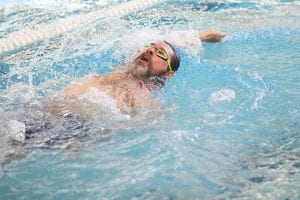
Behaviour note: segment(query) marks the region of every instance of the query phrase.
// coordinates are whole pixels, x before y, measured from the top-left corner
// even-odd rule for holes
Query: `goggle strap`
[[[168,58],[167,62],[169,70],[169,71],[174,72],[172,69],[169,59]]]

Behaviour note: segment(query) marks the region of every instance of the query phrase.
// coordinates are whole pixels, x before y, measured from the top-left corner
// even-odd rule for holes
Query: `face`
[[[137,74],[147,76],[155,76],[162,75],[169,76],[173,75],[174,71],[170,71],[168,61],[170,58],[171,52],[173,52],[169,45],[164,42],[155,42],[157,43],[153,43],[142,52],[134,61],[135,66],[134,68],[136,76]]]

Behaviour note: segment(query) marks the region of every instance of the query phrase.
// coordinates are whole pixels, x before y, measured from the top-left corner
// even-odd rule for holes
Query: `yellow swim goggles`
[[[154,48],[157,56],[163,60],[167,62],[169,71],[173,71],[171,66],[170,61],[168,58],[168,54],[167,53],[164,49],[160,49],[156,48],[153,44],[147,44],[149,45],[145,45],[145,50],[148,50],[150,48]]]

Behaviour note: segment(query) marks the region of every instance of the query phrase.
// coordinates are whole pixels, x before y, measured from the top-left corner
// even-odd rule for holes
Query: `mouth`
[[[143,53],[140,58],[141,61],[148,63],[149,60],[147,54],[145,53]]]

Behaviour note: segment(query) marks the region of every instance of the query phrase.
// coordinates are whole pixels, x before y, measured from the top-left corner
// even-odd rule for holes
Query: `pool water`
[[[118,17],[100,17],[87,23],[78,30],[11,52],[0,57],[0,122],[3,126],[0,130],[0,199],[300,199],[300,193],[300,100],[300,1],[203,1],[165,1],[143,10]],[[159,39],[170,39],[170,33],[175,37],[175,45],[181,57],[181,65],[176,75],[169,80],[160,94],[155,96],[162,104],[162,109],[142,112],[133,117],[109,111],[102,115],[94,116],[83,129],[69,131],[59,124],[41,132],[41,136],[23,143],[12,142],[7,135],[6,123],[11,120],[23,121],[27,119],[56,123],[55,118],[43,110],[44,104],[71,81],[91,73],[106,73],[116,68],[147,42]],[[0,4],[0,38],[27,27],[31,28],[75,15],[81,15],[126,1],[44,1],[32,1],[10,1]],[[179,33],[183,30],[205,30],[210,28],[225,32],[228,36],[220,43],[200,43],[191,37],[181,38]],[[50,144],[46,142],[59,134],[67,137]]]

